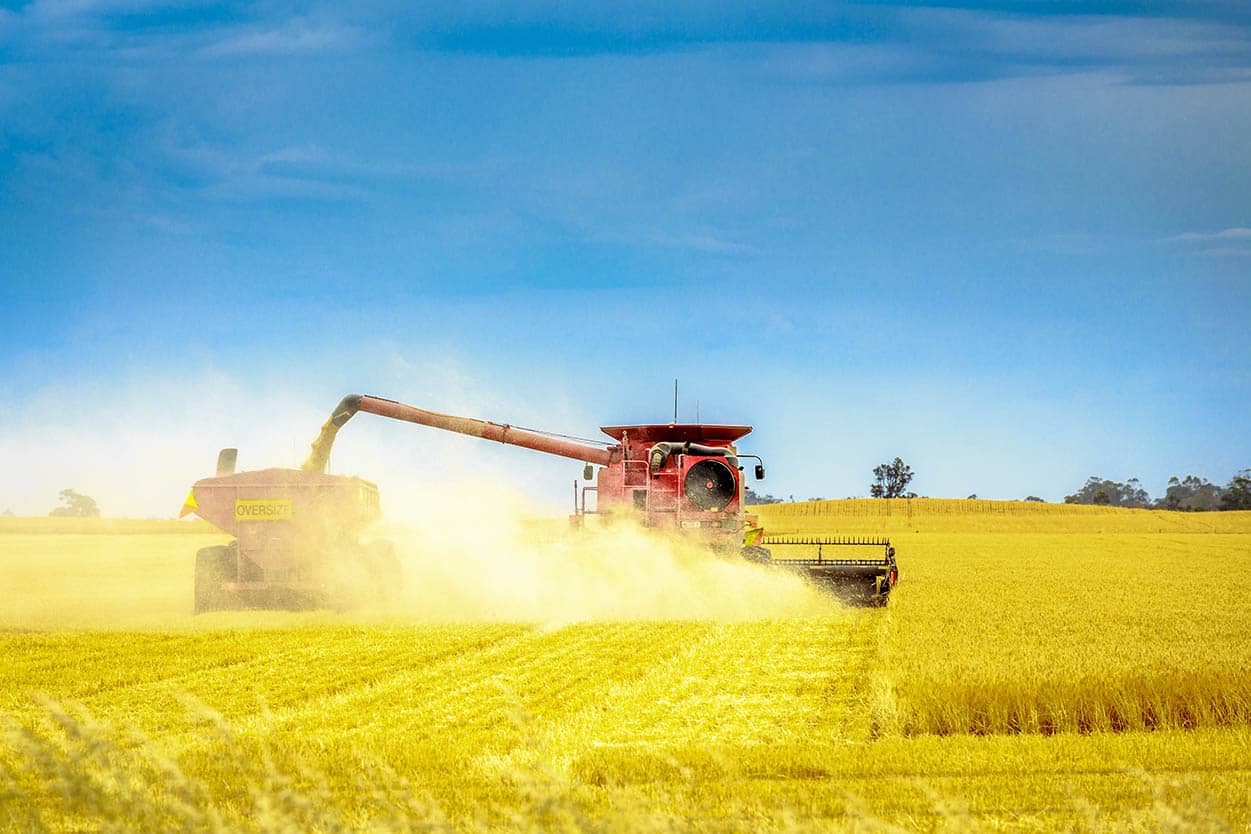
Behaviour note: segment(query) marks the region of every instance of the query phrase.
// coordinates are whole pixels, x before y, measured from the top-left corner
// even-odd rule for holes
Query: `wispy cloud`
[[[350,51],[364,44],[367,38],[363,30],[353,26],[312,21],[306,18],[297,18],[285,21],[278,25],[265,25],[248,27],[240,31],[229,29],[219,38],[201,49],[198,54],[206,57],[275,56],[291,56]]]
[[[531,58],[683,53],[719,47],[751,60],[765,56],[765,74],[804,83],[963,83],[1018,76],[1110,72],[1123,83],[1161,85],[1251,82],[1251,12],[1242,2],[1141,2],[1130,5],[1087,2],[879,2],[848,4],[588,4],[518,3],[502,14],[488,5],[435,1],[397,9],[377,0],[348,4],[313,3],[298,15],[269,5],[165,0],[39,0],[16,12],[0,12],[0,52],[47,58],[71,51],[125,62],[147,58],[228,60],[254,56],[295,57],[352,52],[368,47],[395,52],[441,52]]]
[[[1215,232],[1187,232],[1165,238],[1166,241],[1207,241],[1230,240],[1251,240],[1251,228],[1239,227],[1234,227]]]
[[[1183,245],[1183,251],[1192,256],[1208,258],[1236,258],[1251,257],[1251,228],[1243,227],[1233,227],[1213,232],[1190,231],[1164,238],[1160,242]],[[1185,244],[1219,244],[1196,248]]]
[[[878,12],[890,25],[863,39],[813,38],[804,42],[761,42],[771,60],[768,70],[800,82],[837,84],[876,83],[965,83],[1017,77],[1102,73],[1115,83],[1165,85],[1235,83],[1251,79],[1251,25],[1219,18],[1161,17],[1093,13],[1057,15],[968,8],[896,8]]]
[[[285,147],[266,154],[259,159],[257,169],[259,173],[276,178],[315,181],[327,183],[349,183],[361,186],[381,186],[392,187],[401,182],[430,178],[458,178],[474,174],[472,166],[451,167],[446,165],[420,164],[409,162],[390,162],[382,160],[362,160],[315,146]]]
[[[333,6],[301,15],[278,13],[261,5],[232,7],[231,3],[159,0],[40,0],[12,13],[0,10],[0,62],[8,55],[28,60],[44,60],[70,54],[105,61],[184,60],[191,56],[213,60],[254,56],[302,56],[350,52],[370,42],[370,27],[362,25],[353,15]]]
[[[667,235],[656,235],[651,238],[652,242],[663,246],[684,249],[708,254],[727,255],[754,255],[759,254],[759,250],[752,246],[713,235],[697,234]]]
[[[1200,256],[1221,258],[1228,257],[1251,257],[1251,248],[1223,247],[1213,247],[1200,250],[1195,253]]]

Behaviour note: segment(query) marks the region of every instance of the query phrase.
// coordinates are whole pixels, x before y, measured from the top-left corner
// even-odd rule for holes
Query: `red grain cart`
[[[281,468],[233,473],[236,451],[228,448],[219,455],[218,476],[196,481],[180,514],[194,513],[236,538],[228,545],[201,549],[196,555],[195,613],[232,608],[288,608],[339,607],[361,600],[391,597],[399,587],[399,565],[389,541],[362,542],[361,533],[381,516],[377,486],[363,479]]]

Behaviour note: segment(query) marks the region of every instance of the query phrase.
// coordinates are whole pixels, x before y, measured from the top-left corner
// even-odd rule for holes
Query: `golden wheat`
[[[895,532],[904,578],[887,610],[856,610],[828,602],[823,613],[775,619],[446,624],[423,622],[420,610],[360,614],[244,612],[189,617],[190,553],[213,536],[164,532],[109,534],[0,532],[0,583],[10,590],[0,601],[0,827],[10,830],[327,831],[735,831],[962,830],[1177,831],[1225,830],[1251,823],[1244,781],[1251,762],[1251,722],[1246,711],[1250,565],[1247,532],[1199,533],[1206,519],[1154,520],[1146,524],[1194,526],[1193,532],[1144,532],[1135,514],[1089,513],[1132,531],[1047,533],[1055,517],[1086,520],[1085,512],[932,511],[919,522],[968,527],[944,533],[919,525]],[[822,520],[812,530],[847,533],[848,519],[883,520],[837,502],[820,514],[779,507],[762,512],[770,526],[799,517]],[[1035,529],[996,533],[994,524],[1026,517]]]
[[[919,500],[884,502],[819,502],[763,509],[764,524],[780,528],[847,530],[849,517],[882,528],[894,523],[904,579],[892,601],[876,717],[880,730],[910,733],[1041,733],[1139,730],[1241,724],[1251,721],[1251,513],[1196,514],[1008,502]],[[1052,532],[1054,528],[1080,529],[1094,523],[1102,533]],[[1145,535],[1142,529],[1165,528],[1169,533]],[[1232,532],[1199,534],[1213,527]]]

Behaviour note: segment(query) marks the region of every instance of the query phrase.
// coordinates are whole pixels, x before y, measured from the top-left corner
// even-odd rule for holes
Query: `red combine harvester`
[[[886,539],[769,536],[744,511],[745,481],[739,459],[755,459],[755,478],[765,477],[760,457],[737,453],[734,443],[752,431],[750,426],[675,423],[602,427],[602,431],[615,442],[589,440],[434,412],[373,396],[349,395],[340,402],[322,428],[301,470],[274,469],[234,474],[234,450],[223,450],[217,477],[197,481],[185,506],[239,539],[229,547],[203,549],[197,556],[196,611],[227,607],[227,603],[264,605],[323,604],[332,568],[346,564],[379,580],[380,587],[394,588],[398,572],[392,552],[382,543],[367,547],[356,541],[364,527],[379,516],[377,486],[362,479],[323,475],[337,432],[359,411],[583,461],[583,480],[594,484],[575,485],[574,526],[582,527],[594,518],[607,522],[619,517],[633,518],[646,527],[694,537],[718,552],[757,563],[795,571],[853,603],[884,606],[898,578],[894,549]],[[860,556],[829,559],[825,551],[858,549]],[[773,551],[792,550],[792,558],[779,558]],[[588,493],[595,493],[594,509],[587,506]]]

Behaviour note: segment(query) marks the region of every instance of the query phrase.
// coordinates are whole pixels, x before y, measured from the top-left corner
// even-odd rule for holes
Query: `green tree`
[[[1091,476],[1083,487],[1073,494],[1065,497],[1064,502],[1070,504],[1096,504],[1135,508],[1145,508],[1151,505],[1150,497],[1137,478],[1131,478],[1125,483],[1116,482],[1095,476]]]
[[[757,493],[750,487],[745,488],[744,503],[747,505],[757,505],[781,503],[782,499],[778,498],[766,493]]]
[[[1219,509],[1222,490],[1219,486],[1212,484],[1205,479],[1194,475],[1188,475],[1183,480],[1174,476],[1169,479],[1165,494],[1155,505],[1159,508],[1182,511],[1207,511]]]
[[[1045,503],[1044,499],[1038,496],[1030,495],[1023,499],[1026,502],[1032,502]]]
[[[93,498],[79,493],[72,489],[62,489],[59,494],[62,503],[48,514],[54,517],[100,517],[100,511],[96,502]]]
[[[901,458],[896,457],[893,462],[881,464],[872,470],[876,480],[870,487],[870,496],[876,498],[895,498],[902,497],[913,498],[917,497],[915,492],[906,492],[907,487],[914,477],[914,473],[908,465],[903,462]]]
[[[1251,510],[1251,469],[1244,469],[1234,476],[1222,492],[1220,501],[1222,510]]]

